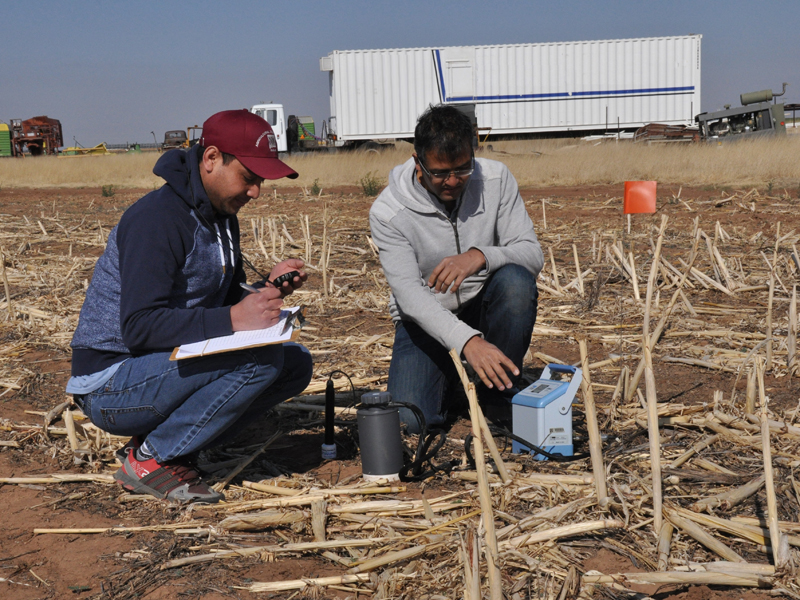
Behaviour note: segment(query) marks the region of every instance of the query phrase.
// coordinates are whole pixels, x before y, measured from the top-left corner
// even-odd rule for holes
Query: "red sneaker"
[[[115,454],[120,463],[124,463],[126,459],[129,450],[135,451],[137,449],[141,446],[144,440],[144,436],[133,436],[124,446],[116,451]]]
[[[208,503],[215,503],[224,499],[224,495],[216,491],[201,480],[199,474],[184,462],[177,460],[167,463],[159,463],[153,458],[143,461],[139,461],[135,458],[133,450],[129,450],[123,465],[114,475],[114,479],[127,490],[136,493],[149,494],[160,499],[165,499],[181,503],[193,502]]]

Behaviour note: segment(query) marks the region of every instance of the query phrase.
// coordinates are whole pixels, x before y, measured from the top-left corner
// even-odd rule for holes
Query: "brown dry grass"
[[[759,186],[772,182],[777,185],[796,187],[800,180],[800,163],[796,159],[800,144],[800,137],[791,136],[780,140],[758,141],[722,145],[700,144],[662,144],[646,145],[627,142],[575,143],[560,146],[556,143],[527,143],[543,154],[534,159],[524,153],[525,145],[519,142],[521,150],[500,158],[506,163],[522,185],[546,186],[551,185],[578,185],[615,184],[630,180],[655,180],[663,183],[693,185],[714,185]]]
[[[719,146],[702,144],[646,146],[625,141],[585,142],[578,140],[538,140],[493,142],[491,152],[486,146],[481,155],[499,160],[507,164],[521,185],[536,187],[615,184],[628,180],[654,180],[664,183],[685,185],[754,186],[772,185],[792,189],[800,185],[800,162],[796,158],[800,145],[800,135],[778,140],[756,141]],[[35,187],[95,187],[113,185],[119,188],[155,188],[161,184],[161,179],[152,174],[152,168],[159,155],[154,153],[70,158],[46,158],[0,161],[0,187],[14,188]],[[410,144],[400,142],[395,149],[379,153],[350,152],[346,153],[293,155],[286,161],[301,174],[299,179],[267,182],[264,188],[294,186],[311,187],[316,180],[322,189],[357,184],[368,172],[385,181],[391,168],[407,159],[413,150]]]
[[[152,173],[152,169],[160,154],[152,153],[73,157],[47,157],[0,160],[0,188],[43,188],[62,187],[71,188],[96,187],[111,185],[122,188],[139,188],[154,189],[163,185],[163,180]]]

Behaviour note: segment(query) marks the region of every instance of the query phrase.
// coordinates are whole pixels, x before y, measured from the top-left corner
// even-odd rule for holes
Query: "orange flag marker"
[[[656,197],[657,181],[626,181],[624,185],[624,214],[649,213],[656,213]]]

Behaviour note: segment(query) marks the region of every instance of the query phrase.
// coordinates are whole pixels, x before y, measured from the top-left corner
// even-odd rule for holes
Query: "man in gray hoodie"
[[[443,423],[446,416],[442,401],[458,377],[448,351],[453,347],[470,365],[480,378],[479,398],[490,403],[507,402],[516,390],[524,355],[528,349],[536,316],[538,294],[535,280],[543,265],[543,254],[514,178],[503,163],[473,156],[471,119],[452,106],[441,105],[427,109],[416,125],[413,158],[392,170],[387,188],[379,196],[370,210],[371,229],[391,291],[390,312],[396,328],[388,386],[394,400],[420,407],[428,425]],[[410,410],[402,409],[401,418],[413,433],[420,429]]]

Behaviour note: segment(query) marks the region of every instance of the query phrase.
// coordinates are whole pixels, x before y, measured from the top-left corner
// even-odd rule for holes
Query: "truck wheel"
[[[375,154],[379,153],[381,149],[381,145],[375,142],[370,141],[363,144],[359,147],[359,150],[365,153]]]

